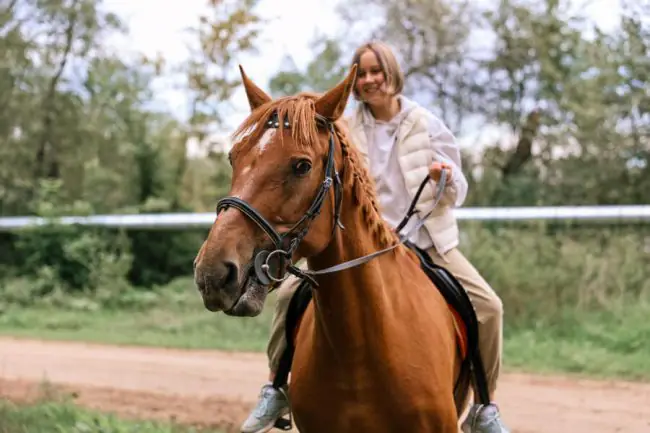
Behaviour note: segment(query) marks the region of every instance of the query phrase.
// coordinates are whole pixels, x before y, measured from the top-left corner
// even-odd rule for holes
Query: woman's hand
[[[451,166],[448,164],[443,162],[439,162],[435,161],[429,168],[429,175],[435,182],[439,182],[442,174],[442,170],[446,170],[446,180],[449,181],[451,177]]]

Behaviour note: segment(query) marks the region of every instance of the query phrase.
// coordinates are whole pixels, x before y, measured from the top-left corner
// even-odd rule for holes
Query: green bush
[[[125,291],[130,286],[145,288],[167,283],[179,276],[187,275],[192,270],[192,262],[205,235],[205,230],[179,230],[175,231],[133,230],[125,231],[108,228],[58,224],[56,218],[67,215],[82,216],[93,214],[94,210],[89,203],[81,202],[68,203],[63,195],[61,181],[42,181],[32,207],[36,216],[46,218],[47,224],[28,227],[13,233],[5,233],[0,236],[0,284],[4,302],[24,304],[38,298],[56,293],[93,294],[100,290],[115,293]],[[129,213],[171,211],[169,203],[163,200],[152,199],[142,204],[122,211]]]
[[[508,322],[513,324],[543,320],[553,321],[560,312],[573,311],[577,312],[611,310],[630,303],[648,302],[650,295],[650,250],[648,246],[650,230],[645,226],[623,227],[575,227],[540,224],[517,227],[491,224],[463,223],[462,229],[465,240],[461,248],[502,299]]]
[[[26,228],[0,239],[0,249],[4,250],[0,257],[0,281],[15,278],[30,278],[37,281],[41,274],[46,282],[34,283],[41,286],[40,294],[44,294],[59,286],[66,292],[92,292],[103,286],[125,284],[148,289],[156,285],[165,284],[178,277],[188,275],[192,270],[192,262],[205,236],[204,230],[183,231],[149,230],[120,231],[112,229],[82,226],[66,226],[54,223]]]
[[[533,325],[542,321],[551,322],[567,312],[610,311],[631,303],[647,303],[650,297],[650,227],[641,225],[597,226],[591,225],[573,226],[562,224],[524,224],[461,222],[461,248],[503,300],[508,326]],[[134,287],[151,289],[192,273],[192,262],[207,232],[203,229],[180,230],[131,230],[124,232],[112,229],[52,224],[27,228],[12,235],[1,237],[3,252],[0,256],[0,269],[5,277],[0,280],[0,303],[26,305],[47,295],[54,302],[66,305],[65,295],[86,296],[86,301],[75,300],[77,304],[90,308],[97,302],[118,308],[136,297]]]
[[[206,235],[207,230],[192,229],[194,230],[130,230],[128,233],[133,259],[128,275],[129,281],[136,286],[149,287],[154,285],[165,284],[178,277],[191,274],[193,261]]]
[[[127,239],[122,235],[109,233],[105,231],[90,228],[50,224],[22,230],[19,232],[15,246],[16,253],[21,260],[18,270],[19,275],[30,275],[46,272],[47,278],[62,284],[71,291],[93,291],[105,284],[124,279],[129,269],[132,260]]]

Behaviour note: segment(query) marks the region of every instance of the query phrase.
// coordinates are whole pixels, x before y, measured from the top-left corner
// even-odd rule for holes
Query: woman
[[[426,222],[409,240],[428,252],[435,264],[443,266],[455,276],[467,291],[475,309],[479,323],[479,349],[482,355],[492,402],[501,365],[502,333],[502,303],[498,296],[457,248],[459,241],[458,227],[451,208],[461,206],[467,194],[468,184],[461,170],[460,151],[454,137],[441,120],[413,101],[402,95],[404,77],[392,50],[383,42],[370,42],[359,47],[354,54],[351,64],[357,64],[358,72],[353,93],[356,100],[360,102],[348,121],[350,135],[358,149],[366,158],[369,170],[375,181],[383,218],[394,227],[401,221],[420,183],[427,171],[436,182],[440,179],[442,170],[446,170],[448,180],[443,196],[436,209]],[[277,419],[290,411],[284,391],[267,384],[262,389],[259,403],[242,427],[242,433],[259,433],[269,431]],[[290,276],[280,288],[268,349],[271,382],[275,376],[281,356],[286,346],[284,320],[290,299],[297,287],[299,280]],[[461,430],[467,433],[507,433],[508,429],[502,424],[496,403],[485,406],[475,404],[471,408]],[[417,221],[413,219],[403,230],[407,231]]]

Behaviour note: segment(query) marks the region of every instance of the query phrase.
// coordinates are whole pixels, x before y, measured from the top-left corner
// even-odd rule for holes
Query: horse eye
[[[295,175],[300,177],[304,176],[310,172],[311,168],[311,164],[310,160],[303,159],[296,161],[293,165],[293,171]]]

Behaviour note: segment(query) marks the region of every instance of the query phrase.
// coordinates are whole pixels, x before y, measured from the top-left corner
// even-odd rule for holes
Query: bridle
[[[257,253],[254,260],[254,267],[255,275],[261,284],[268,286],[274,282],[278,283],[287,278],[289,273],[305,278],[306,277],[301,270],[292,264],[292,257],[300,243],[307,234],[312,223],[319,214],[330,189],[334,185],[335,201],[335,219],[332,232],[338,227],[343,229],[340,219],[342,196],[342,185],[335,165],[334,154],[335,145],[334,140],[335,131],[333,123],[326,118],[317,114],[316,121],[318,125],[327,128],[329,136],[329,148],[324,173],[325,177],[315,197],[306,213],[287,231],[281,234],[255,209],[247,202],[237,197],[230,196],[222,198],[217,204],[217,213],[231,206],[237,208],[242,212],[267,234],[273,243],[275,249],[271,251],[267,250],[262,250]],[[270,261],[276,257],[289,262],[281,276],[272,275]],[[279,128],[278,112],[274,112],[265,124],[265,128]],[[290,123],[286,117],[283,121],[283,128],[290,129]],[[313,284],[317,283],[309,278]]]
[[[301,270],[292,263],[292,257],[301,242],[307,234],[312,223],[320,213],[324,202],[331,187],[334,186],[335,204],[334,222],[332,228],[332,235],[337,228],[345,229],[340,220],[342,197],[342,184],[334,160],[335,140],[334,142],[335,131],[333,122],[322,116],[316,114],[316,124],[328,129],[328,152],[324,174],[324,179],[311,205],[304,215],[287,231],[281,234],[254,208],[244,200],[233,196],[228,196],[219,200],[216,209],[217,213],[230,207],[237,208],[266,233],[271,240],[275,249],[270,251],[266,249],[257,252],[254,259],[253,267],[256,279],[264,286],[270,286],[283,281],[291,274],[310,282],[313,287],[319,287],[314,276],[336,272],[364,264],[377,256],[387,252],[407,241],[409,236],[423,225],[427,218],[433,211],[441,198],[446,181],[446,171],[442,172],[432,209],[415,225],[406,234],[400,234],[398,242],[388,247],[370,254],[320,270]],[[405,216],[396,229],[397,234],[403,228],[411,217],[416,213],[415,206],[426,184],[430,179],[428,174],[421,184]],[[283,262],[288,262],[281,271],[281,276],[274,276],[271,271],[271,261],[275,256]],[[265,128],[279,128],[278,112],[274,112],[265,123]],[[283,127],[288,129],[292,126],[286,117],[283,121]]]

